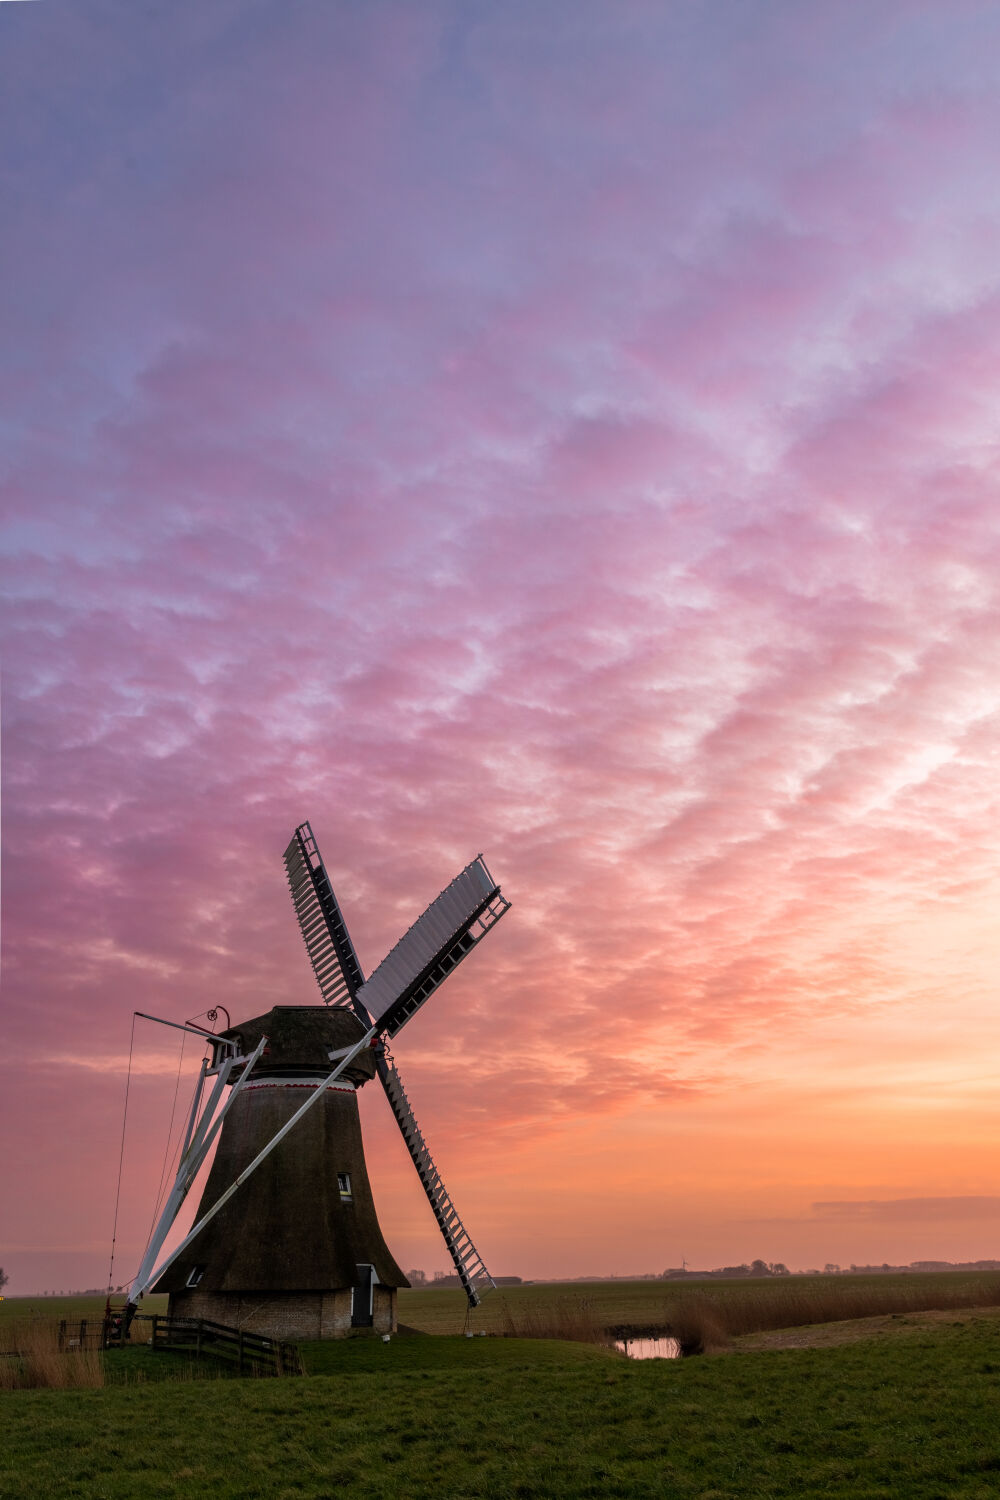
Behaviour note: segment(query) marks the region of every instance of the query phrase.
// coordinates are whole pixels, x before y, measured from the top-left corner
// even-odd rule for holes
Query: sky
[[[297,823],[311,821],[367,974],[441,888],[480,850],[512,905],[506,917],[393,1044],[409,1096],[461,1216],[494,1273],[566,1278],[778,1259],[791,1266],[1000,1257],[1000,931],[1000,197],[1000,12],[994,4],[744,0],[350,3],[346,0],[43,0],[0,6],[0,463],[3,1067],[0,1256],[14,1294],[106,1283],[132,1044],[114,1279],[126,1282],[141,1257],[170,1135],[189,1099],[200,1050],[132,1012],[182,1021],[223,1004],[235,1019],[319,999],[289,901],[281,855]],[[373,1086],[360,1096],[370,1170],[383,1231],[402,1266],[444,1271],[448,1258],[384,1100]]]

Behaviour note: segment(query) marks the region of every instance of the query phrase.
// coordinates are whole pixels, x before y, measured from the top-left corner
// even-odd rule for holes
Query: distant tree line
[[[941,1271],[987,1271],[1000,1269],[1000,1261],[992,1259],[955,1263],[944,1261],[922,1261],[896,1265],[888,1263],[864,1265],[852,1263],[847,1269],[847,1273],[871,1275],[878,1274],[923,1273]]]
[[[787,1265],[780,1262],[768,1263],[760,1259],[756,1259],[751,1262],[704,1271],[670,1268],[662,1273],[662,1279],[674,1279],[690,1277],[701,1279],[711,1278],[724,1279],[761,1278],[790,1275]]]
[[[887,1262],[879,1264],[851,1264],[847,1268],[831,1262],[825,1264],[821,1273],[817,1268],[795,1273],[805,1275],[872,1275],[961,1271],[965,1272],[1000,1270],[1000,1260],[984,1260],[955,1263],[944,1261],[922,1261],[899,1265],[894,1265]],[[693,1270],[686,1268],[669,1268],[661,1274],[661,1279],[729,1279],[758,1278],[790,1275],[788,1268],[782,1262],[768,1263],[758,1259],[748,1264],[703,1270]]]

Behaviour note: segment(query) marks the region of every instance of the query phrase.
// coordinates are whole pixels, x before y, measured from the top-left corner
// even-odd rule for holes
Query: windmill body
[[[471,1306],[494,1284],[436,1168],[387,1045],[509,908],[480,856],[473,860],[429,906],[366,981],[309,825],[302,824],[284,855],[295,910],[324,1004],[280,1007],[209,1036],[214,1054],[204,1061],[174,1183],[130,1291],[125,1325],[147,1288],[169,1294],[171,1316],[205,1319],[281,1338],[329,1338],[367,1327],[385,1333],[395,1331],[397,1288],[409,1285],[392,1256],[379,1227],[366,1165],[356,1090],[378,1076]],[[219,1143],[193,1229],[154,1271],[167,1234],[216,1137]]]
[[[341,1336],[360,1326],[395,1332],[397,1288],[409,1285],[387,1247],[378,1222],[364,1152],[356,1091],[376,1075],[371,1048],[360,1053],[340,1079],[323,1090],[323,1097],[170,1266],[152,1289],[170,1294],[170,1316],[206,1319],[287,1339],[314,1339]],[[197,1215],[201,1218],[300,1106],[308,1092],[320,1090],[330,1069],[329,1052],[349,1047],[365,1033],[362,1024],[350,1010],[309,1007],[277,1007],[222,1034],[247,1058],[266,1035],[266,1048],[226,1118]]]

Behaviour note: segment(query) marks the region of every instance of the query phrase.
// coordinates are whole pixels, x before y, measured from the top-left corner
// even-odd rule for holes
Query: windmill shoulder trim
[[[301,1089],[312,1090],[322,1087],[324,1080],[320,1077],[311,1078],[299,1077],[272,1077],[268,1076],[255,1080],[250,1080],[244,1085],[246,1092],[253,1092],[269,1089]],[[332,1091],[357,1092],[357,1085],[348,1079],[342,1077],[326,1087]]]

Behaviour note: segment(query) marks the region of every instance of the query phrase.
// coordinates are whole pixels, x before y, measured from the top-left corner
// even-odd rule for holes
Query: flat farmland
[[[103,1317],[106,1301],[106,1294],[80,1294],[63,1296],[35,1296],[0,1298],[0,1323],[27,1318],[37,1318],[61,1320],[99,1319]],[[164,1295],[146,1296],[140,1309],[144,1313],[166,1313],[168,1298]],[[112,1298],[113,1305],[120,1307],[124,1302],[124,1295],[118,1294]]]
[[[141,1500],[162,1495],[184,1500],[328,1500],[332,1496],[404,1497],[664,1497],[668,1500],[783,1500],[821,1494],[831,1500],[995,1500],[1000,1476],[1000,1335],[994,1312],[951,1314],[932,1323],[901,1317],[891,1332],[824,1349],[784,1349],[638,1364],[600,1347],[535,1339],[438,1337],[352,1340],[307,1347],[307,1379],[144,1382],[93,1389],[12,1391],[0,1396],[5,1421],[0,1451],[0,1495],[9,1500],[55,1495],[94,1500]]]

